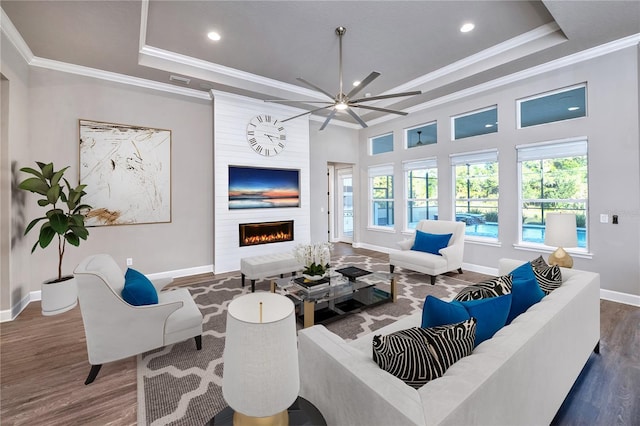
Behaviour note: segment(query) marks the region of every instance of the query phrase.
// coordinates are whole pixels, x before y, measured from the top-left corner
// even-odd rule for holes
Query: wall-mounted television
[[[228,201],[229,209],[283,208],[284,207],[300,207],[300,170],[294,169],[260,168],[244,166],[229,166],[229,176]]]

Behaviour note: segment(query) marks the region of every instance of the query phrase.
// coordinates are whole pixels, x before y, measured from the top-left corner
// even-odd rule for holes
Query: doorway
[[[351,166],[348,168],[342,168],[337,170],[335,208],[336,206],[336,230],[335,234],[338,241],[349,243],[353,243],[354,219],[353,170]]]

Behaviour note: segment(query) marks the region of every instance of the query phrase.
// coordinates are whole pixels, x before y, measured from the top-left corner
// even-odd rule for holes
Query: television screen
[[[300,200],[299,170],[293,169],[260,168],[240,166],[229,166],[229,209],[281,208],[286,207],[300,207]]]

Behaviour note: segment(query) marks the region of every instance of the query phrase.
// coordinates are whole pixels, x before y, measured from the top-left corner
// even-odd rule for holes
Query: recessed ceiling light
[[[221,38],[220,34],[214,31],[212,31],[207,34],[207,36],[208,38],[214,41],[219,41]]]
[[[357,80],[353,82],[353,86],[356,87],[360,85],[362,83],[358,80]]]
[[[460,32],[465,33],[472,31],[475,27],[476,26],[472,23],[464,23],[460,28]]]
[[[569,107],[568,110],[571,111],[575,111],[580,109],[580,107],[576,106],[572,106],[574,107]]]

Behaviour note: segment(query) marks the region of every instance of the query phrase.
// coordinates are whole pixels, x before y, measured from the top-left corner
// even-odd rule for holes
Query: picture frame
[[[89,226],[105,226],[130,224],[171,223],[171,130],[79,119],[79,182],[87,186],[83,201],[92,207],[86,217],[85,223]]]

